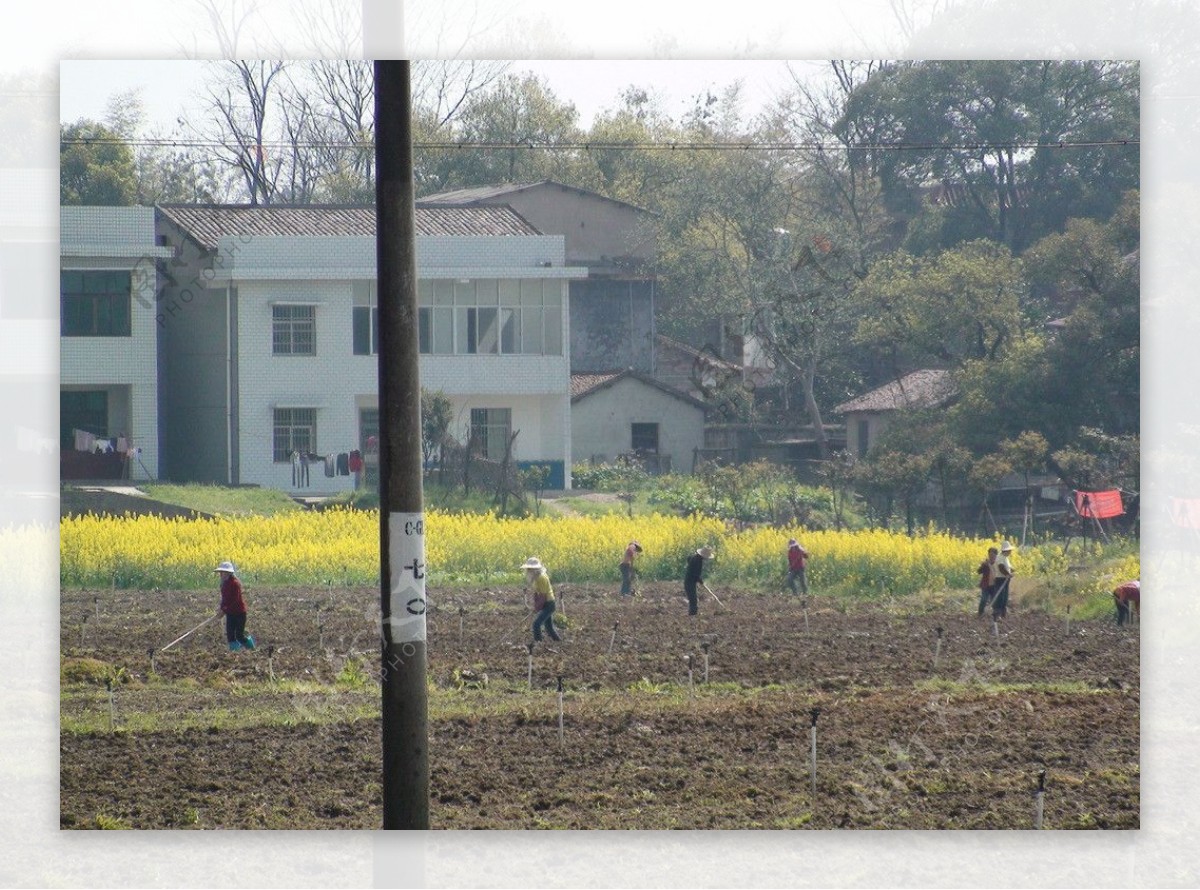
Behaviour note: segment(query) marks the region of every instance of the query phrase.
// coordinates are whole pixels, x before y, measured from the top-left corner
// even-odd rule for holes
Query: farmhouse
[[[376,251],[374,206],[165,205],[157,208],[160,241],[173,252],[156,317],[162,359],[163,471],[173,479],[257,485],[322,494],[349,489],[373,469],[378,444]],[[565,264],[564,237],[543,235],[508,207],[422,207],[416,210],[421,385],[449,395],[456,415],[450,432],[465,443],[473,434],[487,457],[498,457],[515,431],[514,458],[522,465],[535,463],[551,467],[550,487],[569,487],[570,423],[567,283],[588,273]]]
[[[159,474],[159,391],[156,324],[157,260],[171,256],[171,250],[156,245],[153,209],[148,207],[96,207],[72,206],[60,208],[60,474],[63,479],[148,479]]]
[[[693,472],[696,451],[703,446],[706,403],[642,373],[629,369],[618,373],[571,376],[573,460],[579,462],[590,460],[599,463],[609,462],[622,455],[633,455],[652,472]]]
[[[934,369],[925,369],[912,372],[835,407],[834,412],[845,417],[848,452],[858,457],[864,457],[898,411],[919,408],[936,408],[948,405],[957,393],[949,371]]]

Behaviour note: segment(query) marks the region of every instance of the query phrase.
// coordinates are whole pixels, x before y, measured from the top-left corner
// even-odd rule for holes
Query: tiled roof
[[[238,235],[269,237],[313,236],[318,237],[375,236],[375,209],[373,205],[358,206],[306,205],[301,206],[201,205],[159,204],[159,210],[207,248],[214,249],[220,238]],[[420,236],[534,236],[542,234],[515,212],[504,206],[452,207],[418,207],[415,211],[416,234]]]
[[[646,213],[652,212],[622,200],[609,197],[600,193],[547,179],[541,181],[522,183],[509,183],[452,190],[423,197],[417,201],[418,206],[443,205],[471,205],[481,202],[486,202],[513,194],[542,187],[551,187],[584,195],[599,200],[613,203]]]
[[[842,414],[853,412],[887,411],[908,408],[936,407],[946,403],[957,392],[949,372],[944,370],[927,369],[912,372],[895,381],[890,382],[835,407],[834,412]]]
[[[571,375],[570,382],[570,394],[572,399],[595,390],[621,376],[625,372],[615,372],[604,374],[583,374]]]
[[[612,385],[625,378],[630,378],[657,389],[671,396],[705,410],[708,408],[707,404],[691,395],[652,377],[632,369],[627,369],[622,371],[600,374],[584,374],[572,375],[570,385],[572,403],[599,390]]]

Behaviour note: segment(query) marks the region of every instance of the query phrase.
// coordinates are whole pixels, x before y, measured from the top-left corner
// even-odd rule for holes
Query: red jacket
[[[236,576],[230,575],[221,583],[221,596],[220,611],[225,614],[246,614],[247,610],[242,593],[242,586]]]
[[[797,572],[805,568],[805,560],[807,553],[801,547],[797,546],[788,548],[788,557],[789,571]]]

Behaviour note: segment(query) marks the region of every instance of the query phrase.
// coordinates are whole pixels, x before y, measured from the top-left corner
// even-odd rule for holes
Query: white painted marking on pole
[[[390,513],[388,517],[389,559],[389,623],[393,642],[424,642],[426,638],[426,615],[424,513]]]

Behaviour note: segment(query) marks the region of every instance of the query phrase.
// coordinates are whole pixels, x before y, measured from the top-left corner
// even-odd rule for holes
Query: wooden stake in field
[[[155,663],[155,649],[152,647],[147,650],[148,659],[150,663],[150,673],[152,674],[156,672]]]
[[[1035,796],[1035,829],[1041,830],[1043,826],[1045,780],[1046,772],[1043,768],[1039,773],[1038,782],[1038,787]]]
[[[105,682],[108,694],[110,708],[109,715],[109,729],[111,733],[115,728],[115,698],[112,679],[108,677]]]
[[[608,656],[612,654],[613,648],[615,643],[615,639],[619,625],[619,620],[615,620],[612,629],[609,646],[607,652]]]
[[[465,610],[461,603],[458,608],[459,620],[459,643],[461,647],[463,642],[464,624],[464,616]]]
[[[558,715],[558,724],[560,748],[565,746],[564,729],[564,699],[563,680],[562,676],[557,676]]]
[[[937,640],[936,638],[935,655],[933,665],[935,670],[937,669],[940,656],[940,652],[942,644],[943,634],[943,627],[939,626],[936,629]]]
[[[315,605],[316,613],[316,617],[318,633],[319,649],[324,650],[323,623],[323,618],[321,610],[321,606],[319,603]]]
[[[709,681],[709,643],[706,641],[701,643],[701,647],[704,658],[704,673],[703,682],[707,685]]]
[[[806,634],[809,630],[808,604],[806,598],[802,600],[802,607]]]
[[[812,708],[811,713],[810,740],[810,763],[811,791],[815,802],[817,790],[817,773],[816,769],[817,759],[817,722],[820,712],[820,708]]]
[[[89,614],[85,613],[81,617],[80,632],[80,646],[81,648],[85,646],[85,634],[87,622],[89,618]]]
[[[99,600],[98,596],[94,596],[93,599],[96,620],[99,621],[100,617],[100,613]]]
[[[1071,621],[1070,616],[1071,606],[1069,603],[1066,607],[1066,635],[1069,636],[1070,634],[1070,625]]]
[[[268,664],[269,676],[272,681],[276,679],[273,667],[273,659],[275,652],[275,647],[272,645],[267,648]]]
[[[693,656],[689,653],[686,657],[687,666],[689,689],[689,693],[694,693],[693,668]]]
[[[528,688],[532,690],[533,660],[533,654],[535,645],[532,641],[527,644],[528,660]]]

